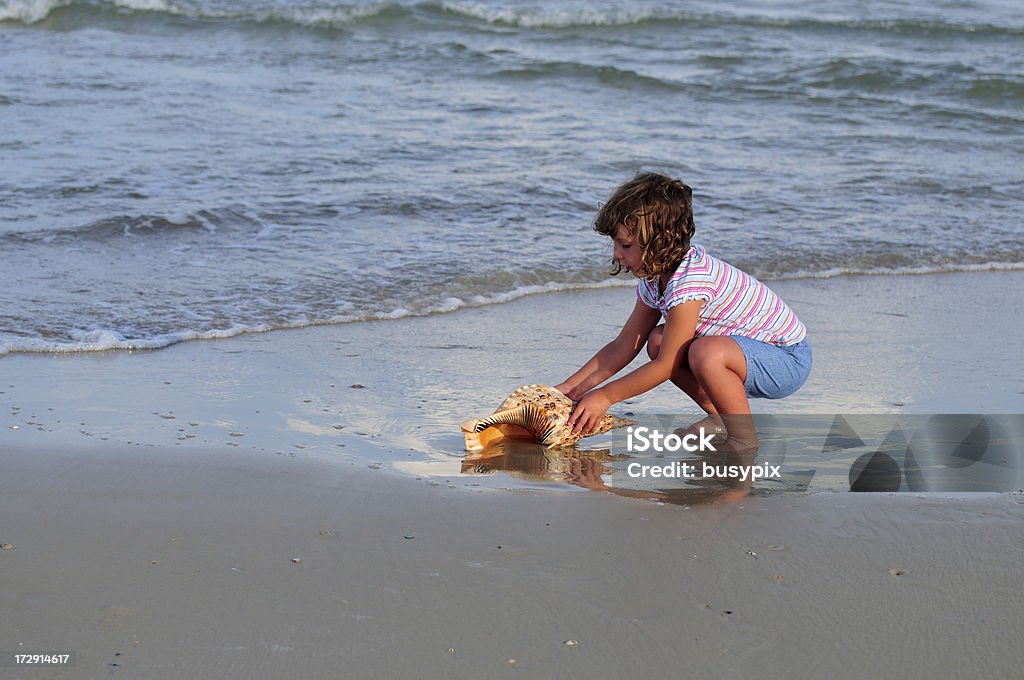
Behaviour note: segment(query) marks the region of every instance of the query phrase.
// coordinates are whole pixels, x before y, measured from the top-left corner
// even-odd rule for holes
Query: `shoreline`
[[[189,342],[228,340],[241,336],[299,330],[309,328],[343,326],[354,324],[426,318],[514,303],[525,298],[539,296],[584,293],[612,289],[633,289],[633,282],[622,279],[608,279],[603,282],[584,284],[548,284],[526,285],[512,291],[481,295],[470,301],[454,298],[440,302],[437,307],[421,312],[410,312],[404,309],[381,312],[362,318],[339,318],[308,322],[299,322],[271,327],[249,326],[236,324],[229,328],[200,331],[185,329],[147,339],[120,339],[114,332],[102,329],[88,332],[104,339],[91,343],[86,347],[74,347],[38,340],[45,348],[11,350],[0,344],[0,360],[5,356],[58,355],[73,356],[99,352],[137,352],[158,350]],[[1012,272],[1024,272],[1024,263],[995,262],[976,265],[962,265],[951,268],[939,267],[900,271],[849,271],[840,269],[821,273],[798,273],[761,280],[769,286],[786,285],[791,282],[802,283],[826,282],[837,279],[844,279],[934,276]],[[172,335],[176,339],[165,339]]]
[[[287,432],[337,439],[359,430],[372,440],[386,440],[390,448],[462,454],[457,424],[476,413],[487,414],[514,388],[527,383],[557,384],[618,331],[634,302],[632,289],[614,288],[540,294],[504,303],[431,316],[308,327],[178,344],[163,349],[66,354],[11,354],[0,357],[5,376],[0,399],[10,405],[0,443],[38,446],[88,444],[78,430],[92,428],[94,435],[122,433],[124,442],[133,428],[140,443],[179,445],[176,435],[186,434],[188,443],[251,445],[254,439],[222,437],[246,425],[263,449],[294,445]],[[773,286],[808,326],[816,362],[809,381],[798,393],[779,401],[752,400],[755,413],[1024,413],[1024,359],[1007,351],[1004,336],[1017,332],[1004,313],[1024,302],[1024,271],[921,275],[779,282]],[[673,386],[665,385],[616,406],[619,410],[698,414],[697,408]],[[950,299],[986,297],[965,319],[950,318]],[[10,425],[34,432],[41,426],[48,436],[33,441],[11,439]],[[205,438],[193,425],[208,427]]]
[[[0,402],[9,405],[0,424],[0,446],[43,448],[130,445],[139,449],[196,447],[286,456],[313,456],[381,466],[416,476],[442,477],[459,474],[464,451],[458,425],[467,418],[487,415],[516,386],[536,382],[556,384],[616,333],[634,303],[632,289],[605,289],[542,294],[506,303],[433,316],[296,329],[174,345],[159,351],[120,351],[66,355],[10,355],[0,358],[5,377],[0,387]],[[990,330],[1005,326],[1005,312],[1024,301],[1024,272],[986,272],[890,278],[864,277],[836,281],[792,282],[774,286],[808,326],[816,363],[806,386],[785,400],[751,400],[756,414],[1024,413],[1024,358],[1006,353],[1001,334]],[[697,418],[699,409],[669,384],[615,406],[613,412],[648,418]],[[978,296],[985,292],[989,302],[975,309],[970,323],[948,324],[948,295]],[[615,432],[581,441],[581,449],[609,448]],[[525,483],[505,475],[511,487]],[[474,483],[499,484],[479,477]]]

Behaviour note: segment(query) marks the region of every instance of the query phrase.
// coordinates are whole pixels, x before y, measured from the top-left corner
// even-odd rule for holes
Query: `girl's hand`
[[[584,395],[577,403],[567,422],[568,426],[574,434],[581,433],[585,435],[590,433],[597,429],[602,419],[606,414],[612,402],[606,397],[601,389],[596,389]]]
[[[553,388],[558,391],[573,401],[577,401],[584,393],[576,388],[571,388],[568,382],[563,382]]]

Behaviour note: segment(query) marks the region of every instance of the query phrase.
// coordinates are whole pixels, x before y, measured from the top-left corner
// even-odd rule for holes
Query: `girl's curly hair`
[[[594,222],[594,231],[613,238],[618,224],[624,224],[636,238],[641,251],[643,274],[650,279],[675,271],[689,248],[695,229],[693,217],[691,188],[681,181],[658,173],[641,172],[618,188],[601,208]],[[622,271],[621,263],[613,259],[611,275],[616,275]]]

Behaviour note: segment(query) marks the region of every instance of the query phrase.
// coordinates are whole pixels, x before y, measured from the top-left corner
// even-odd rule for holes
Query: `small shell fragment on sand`
[[[10,543],[5,543],[1,545],[0,546],[3,550],[10,550],[14,548],[14,545]]]
[[[576,646],[580,643],[576,640],[574,639],[564,640],[563,644],[567,646]]]
[[[297,564],[301,563],[301,558],[294,557],[290,559],[292,563]]]
[[[909,573],[908,570],[903,569],[899,568],[893,568],[889,570],[890,575],[896,577],[905,575]]]

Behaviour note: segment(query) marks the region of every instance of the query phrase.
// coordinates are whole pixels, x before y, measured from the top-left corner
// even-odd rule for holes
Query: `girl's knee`
[[[694,375],[699,376],[710,370],[729,368],[732,357],[730,352],[731,348],[726,342],[735,342],[728,338],[717,336],[705,336],[694,339],[689,349],[687,360],[691,371]]]
[[[712,349],[706,341],[704,337],[694,338],[689,348],[687,355],[687,362],[691,371],[696,375],[699,375],[702,369],[707,367],[712,361]]]
[[[658,325],[649,334],[646,345],[648,355],[652,360],[657,358],[659,354],[664,326],[662,325]]]

